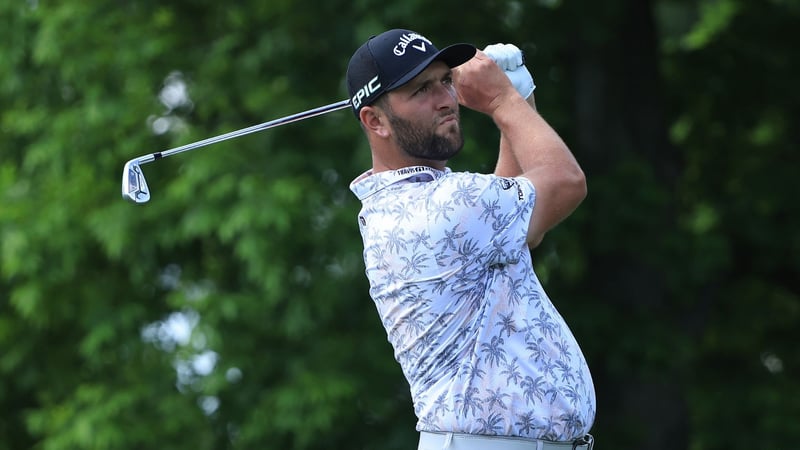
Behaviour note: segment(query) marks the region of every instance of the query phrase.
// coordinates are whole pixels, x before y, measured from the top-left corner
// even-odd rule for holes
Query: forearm
[[[545,233],[571,213],[586,196],[586,182],[583,172],[564,141],[530,104],[523,101],[521,97],[507,99],[495,109],[491,115],[501,132],[503,170],[510,170],[509,161],[514,161],[518,165],[520,174],[532,182],[536,191],[536,203],[529,230],[529,241],[533,246],[537,245]]]
[[[505,135],[501,133],[500,140],[498,158],[494,173],[498,176],[507,177],[514,177],[523,175],[523,171],[512,151],[510,142]],[[536,108],[534,95],[532,94],[527,98],[527,103],[535,110]]]
[[[523,173],[534,170],[543,165],[553,165],[578,168],[577,162],[562,139],[536,110],[531,96],[528,101],[522,101],[521,97],[510,98],[497,108],[492,117],[500,130],[501,134],[501,154],[504,160],[513,160]]]

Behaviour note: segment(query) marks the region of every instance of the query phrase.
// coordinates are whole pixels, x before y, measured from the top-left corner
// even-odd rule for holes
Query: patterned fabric
[[[369,171],[352,182],[350,188],[363,203],[358,220],[364,244],[364,258],[371,295],[409,385],[420,431],[440,431],[491,435],[518,436],[559,441],[571,440],[588,433],[595,416],[595,393],[589,369],[574,336],[545,293],[534,272],[525,236],[535,201],[535,189],[528,179],[436,170],[428,167],[414,167],[374,174]]]

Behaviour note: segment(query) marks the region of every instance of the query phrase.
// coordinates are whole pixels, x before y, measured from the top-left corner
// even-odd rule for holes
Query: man
[[[545,233],[570,214],[587,194],[584,174],[562,140],[534,109],[532,77],[523,64],[521,52],[512,45],[488,46],[485,53],[468,44],[456,44],[439,51],[430,40],[411,30],[390,30],[370,39],[353,54],[346,73],[353,112],[360,122],[371,148],[373,167],[353,181],[350,188],[362,202],[359,220],[370,292],[411,390],[420,436],[419,450],[520,449],[543,450],[591,448],[590,428],[595,416],[595,394],[590,372],[576,340],[542,288],[534,272],[529,249],[539,244]],[[459,104],[488,115],[500,130],[498,163],[494,174],[454,173],[445,165],[464,145],[459,119]]]

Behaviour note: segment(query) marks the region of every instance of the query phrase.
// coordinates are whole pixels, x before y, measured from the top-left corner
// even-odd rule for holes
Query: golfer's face
[[[457,97],[452,82],[450,69],[446,64],[436,61],[405,85],[392,91],[389,99],[390,111],[387,111],[397,145],[408,155],[421,158],[442,161],[454,156],[464,145],[460,127]]]

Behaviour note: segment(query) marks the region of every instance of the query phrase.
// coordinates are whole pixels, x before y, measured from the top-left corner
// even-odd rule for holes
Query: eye
[[[449,75],[445,76],[442,80],[442,84],[446,85],[444,86],[449,86],[453,84],[453,80],[451,75],[447,74]]]

